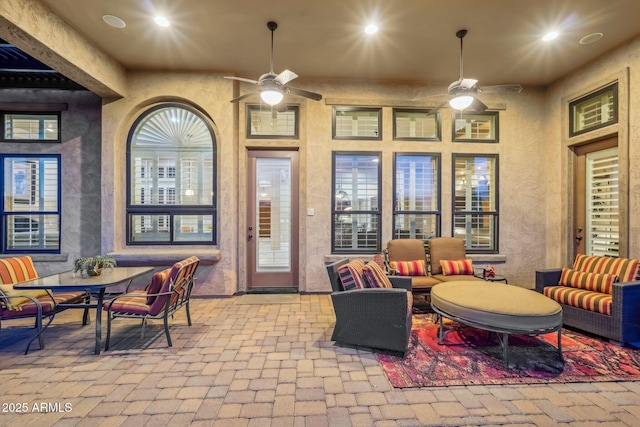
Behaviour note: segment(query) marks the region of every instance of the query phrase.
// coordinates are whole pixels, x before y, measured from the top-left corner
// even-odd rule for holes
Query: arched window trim
[[[215,245],[217,241],[217,210],[216,197],[217,155],[215,134],[209,118],[199,110],[187,104],[172,102],[165,102],[144,110],[136,119],[130,128],[127,139],[126,161],[127,167],[126,215],[127,245]],[[145,152],[135,148],[134,143],[140,127],[148,118],[164,109],[176,109],[183,112],[186,117],[193,119],[194,114],[205,125],[210,137],[211,151],[206,150],[206,155],[199,149],[194,150],[180,144],[165,147],[151,146],[149,152],[154,154],[163,153],[174,156],[165,160],[165,166],[160,166],[158,157],[153,157],[147,172],[140,168],[136,169],[132,162],[138,162],[134,155]],[[136,201],[136,190],[144,192],[145,188],[139,182],[145,171],[153,181],[145,187],[154,203],[141,203]],[[167,184],[166,188],[161,188],[158,180],[164,180]],[[138,200],[145,196],[137,193]],[[135,169],[138,175],[133,177]]]

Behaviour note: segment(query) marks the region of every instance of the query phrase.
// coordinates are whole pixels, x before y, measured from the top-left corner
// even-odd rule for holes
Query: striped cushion
[[[362,260],[357,259],[352,261],[338,268],[338,273],[344,291],[357,288],[361,289],[365,287],[364,281],[362,277],[363,269],[365,265]]]
[[[616,275],[608,274],[588,273],[567,268],[563,268],[561,276],[558,285],[564,286],[568,286],[581,289],[608,294],[611,294],[613,285],[618,279]]]
[[[41,305],[43,314],[51,312],[55,307],[53,303],[54,300],[56,305],[63,302],[67,303],[82,302],[86,294],[83,292],[60,292],[58,293],[52,293],[53,299],[48,294],[37,298]],[[21,316],[33,315],[37,314],[37,305],[28,299],[13,310],[4,310],[2,313],[2,319],[8,319]]]
[[[146,304],[146,291],[142,290],[137,290],[129,293],[125,296],[117,298],[115,302],[111,306],[111,310],[115,312],[121,313],[143,315],[149,314],[151,306],[152,305]],[[112,302],[108,301],[103,304],[103,309],[107,310]]]
[[[549,286],[544,288],[544,295],[560,303],[571,306],[611,316],[612,296],[603,293],[574,288],[566,286]]]
[[[369,262],[363,268],[363,277],[367,288],[392,288],[392,285],[387,276],[381,267],[377,263],[373,262]]]
[[[169,276],[171,270],[170,268],[165,270],[155,273],[146,289],[146,294],[156,294],[160,293],[163,285]],[[148,296],[146,300],[146,304],[151,305],[157,297],[155,296]]]
[[[19,307],[23,304],[28,304],[32,302],[28,298],[20,297],[20,295],[28,295],[36,298],[45,297],[48,295],[46,290],[15,290],[12,285],[16,283],[22,282],[38,278],[37,272],[30,256],[15,257],[0,259],[0,293],[6,296],[16,296],[2,301],[2,307],[11,310],[20,310]]]
[[[473,275],[473,270],[472,261],[469,259],[464,259],[462,260],[440,260],[440,263],[442,270],[443,275]]]
[[[412,261],[390,261],[389,264],[390,268],[395,275],[404,276],[427,276],[426,265],[425,260],[414,260]]]
[[[635,280],[637,276],[640,261],[636,259],[617,258],[598,256],[589,256],[582,254],[578,254],[574,262],[573,269],[584,272],[595,273],[604,273],[618,276],[619,282],[627,282]]]

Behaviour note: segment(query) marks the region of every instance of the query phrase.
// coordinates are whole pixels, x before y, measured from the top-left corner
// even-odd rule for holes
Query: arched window
[[[215,200],[216,152],[215,136],[210,126],[203,116],[193,108],[179,104],[163,104],[148,110],[135,121],[129,134],[127,148],[128,171],[127,176],[127,244],[216,244],[216,204]]]

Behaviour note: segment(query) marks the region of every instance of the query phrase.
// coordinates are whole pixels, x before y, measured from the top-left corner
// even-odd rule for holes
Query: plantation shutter
[[[589,255],[612,256],[619,257],[619,203],[618,180],[618,147],[587,153],[587,180],[586,215],[587,219],[586,250]]]

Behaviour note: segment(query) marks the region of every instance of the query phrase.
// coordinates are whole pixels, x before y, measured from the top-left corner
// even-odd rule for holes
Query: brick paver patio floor
[[[172,322],[173,347],[168,349],[160,321],[148,324],[145,339],[141,340],[139,322],[115,320],[111,350],[93,355],[94,328],[81,326],[81,311],[67,311],[58,315],[46,334],[46,348],[23,355],[30,322],[3,322],[0,334],[0,381],[2,388],[0,426],[200,426],[364,426],[495,425],[640,426],[640,383],[634,382],[499,386],[464,386],[399,390],[391,388],[373,353],[335,346],[330,340],[334,319],[330,297],[326,295],[301,295],[298,303],[238,305],[239,297],[192,300],[193,327],[187,327],[184,312],[179,313]]]

